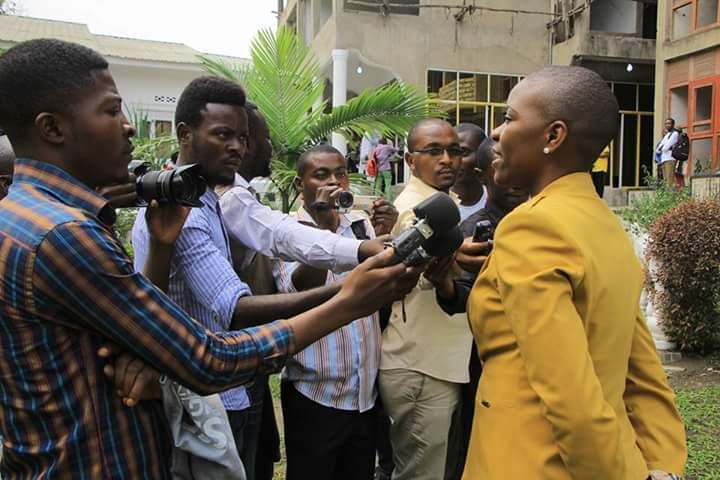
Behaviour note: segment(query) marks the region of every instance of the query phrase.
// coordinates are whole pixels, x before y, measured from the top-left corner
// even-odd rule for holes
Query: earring
[[[547,155],[550,153],[550,149],[548,147],[544,147],[546,148],[543,148],[543,152],[546,156]]]

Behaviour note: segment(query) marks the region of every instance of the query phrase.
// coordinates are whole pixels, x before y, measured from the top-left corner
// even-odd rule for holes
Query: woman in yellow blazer
[[[681,474],[686,460],[685,431],[638,303],[644,277],[628,238],[614,214],[596,194],[589,173],[593,162],[615,134],[619,121],[617,101],[600,76],[581,67],[549,67],[527,77],[510,93],[506,121],[492,133],[496,143],[495,180],[498,184],[530,190],[532,198],[506,217],[496,231],[494,248],[473,289],[468,304],[469,319],[484,368],[478,392],[471,442],[464,475],[465,480],[547,479],[552,480],[580,479],[644,480],[651,474],[661,478],[674,478],[670,474]]]

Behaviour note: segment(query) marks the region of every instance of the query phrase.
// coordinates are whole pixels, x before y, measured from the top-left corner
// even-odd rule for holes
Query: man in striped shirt
[[[287,458],[287,480],[373,479],[375,459],[375,414],[373,410],[377,394],[375,386],[380,356],[380,330],[376,313],[371,313],[322,338],[289,360],[282,376],[282,400]],[[304,152],[298,160],[296,186],[303,196],[303,204],[297,214],[297,221],[350,238],[374,237],[373,229],[367,219],[351,214],[340,214],[335,206],[338,195],[350,187],[345,156],[331,146],[321,145]],[[333,285],[346,275],[297,263],[276,261],[273,270],[279,292],[301,291],[321,285]]]
[[[128,409],[115,393],[116,388],[103,374],[103,364],[95,352],[107,341],[115,342],[153,367],[198,392],[213,393],[250,381],[256,373],[279,369],[289,355],[383,303],[407,287],[399,279],[406,270],[400,265],[384,268],[392,252],[372,258],[352,272],[339,293],[323,305],[298,316],[259,327],[220,333],[206,330],[136,271],[113,231],[115,212],[95,188],[126,181],[134,130],[122,112],[121,100],[105,59],[91,49],[58,40],[34,40],[16,45],[0,56],[0,122],[18,155],[13,183],[0,206],[0,432],[4,440],[0,475],[4,480],[44,478],[79,479],[170,479],[169,462],[170,436],[160,402],[150,400]]]

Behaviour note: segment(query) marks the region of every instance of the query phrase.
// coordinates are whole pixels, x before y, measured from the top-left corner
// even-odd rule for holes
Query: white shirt
[[[483,185],[483,194],[479,201],[472,205],[468,206],[458,205],[459,213],[460,211],[461,222],[469,217],[486,206],[487,202],[487,188]]]
[[[672,156],[672,147],[676,145],[679,140],[679,136],[678,131],[672,130],[666,134],[658,145],[657,150],[659,152],[661,152],[661,163],[674,160]]]
[[[248,181],[236,174],[234,186],[218,190],[221,195],[220,205],[224,222],[230,239],[231,247],[236,268],[248,266],[254,257],[254,252],[273,258],[278,258],[288,261],[296,261],[319,268],[340,272],[352,269],[358,264],[358,251],[361,241],[337,235],[331,232],[306,226],[298,223],[288,215],[270,208],[260,203],[249,189]],[[235,257],[238,253],[238,244],[246,249],[242,259]]]

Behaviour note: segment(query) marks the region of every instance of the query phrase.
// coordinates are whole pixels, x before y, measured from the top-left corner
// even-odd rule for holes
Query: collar
[[[350,213],[343,214],[340,214],[340,222],[338,230],[336,233],[341,234],[349,228],[351,228],[352,224],[358,221],[364,221],[364,218],[356,214]],[[305,208],[304,204],[300,206],[297,212],[297,220],[301,222],[317,226],[316,222]]]
[[[411,175],[410,179],[407,184],[405,188],[412,192],[414,192],[424,197],[428,197],[441,190],[439,190],[427,184],[418,177]],[[455,193],[451,191],[447,194],[457,203],[459,203],[459,199]]]
[[[227,192],[236,187],[240,187],[252,192],[254,195],[254,189],[249,185],[251,184],[240,175],[236,173],[232,184],[228,185],[223,185],[215,187],[215,191],[219,196],[223,196]]]
[[[108,200],[84,184],[64,170],[52,164],[27,158],[17,158],[14,167],[13,185],[18,185],[24,183],[32,186],[65,204],[88,212],[95,216],[108,225],[113,225],[116,219],[115,211],[109,204]]]
[[[215,212],[219,212],[219,196],[214,189],[207,188],[205,192],[200,198],[201,203],[205,206],[209,208]]]
[[[585,172],[577,172],[565,175],[555,180],[548,185],[539,193],[531,199],[531,203],[534,207],[541,199],[554,195],[572,193],[574,196],[579,194],[584,195],[597,196],[592,181],[590,174]]]

